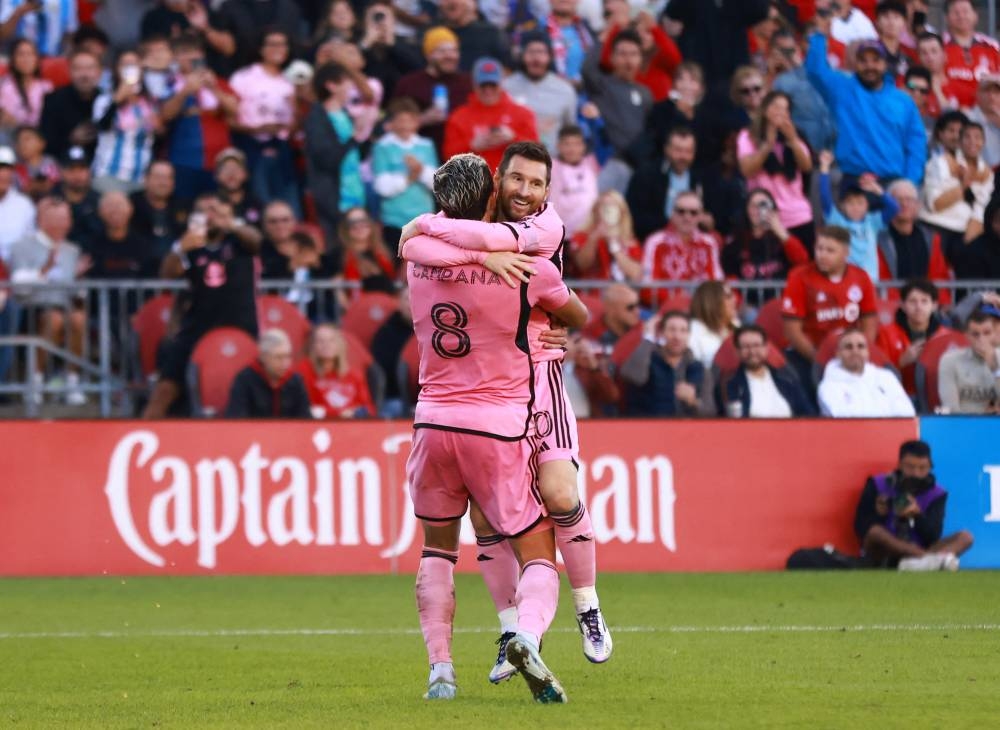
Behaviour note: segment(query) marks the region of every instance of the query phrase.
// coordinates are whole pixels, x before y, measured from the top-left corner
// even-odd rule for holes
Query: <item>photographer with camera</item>
[[[857,506],[854,524],[855,532],[861,544],[863,557],[871,567],[897,568],[902,571],[958,570],[959,556],[970,548],[974,540],[970,532],[962,530],[942,538],[947,493],[936,481],[933,473],[930,446],[923,441],[910,440],[900,446],[897,468],[891,473],[873,476],[868,479]]]

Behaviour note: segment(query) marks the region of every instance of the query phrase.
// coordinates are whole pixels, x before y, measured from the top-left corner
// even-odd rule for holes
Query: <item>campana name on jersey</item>
[[[448,281],[473,285],[494,286],[504,286],[503,282],[498,275],[487,270],[473,269],[469,270],[457,267],[445,267],[425,266],[414,263],[412,267],[412,277],[437,281]]]

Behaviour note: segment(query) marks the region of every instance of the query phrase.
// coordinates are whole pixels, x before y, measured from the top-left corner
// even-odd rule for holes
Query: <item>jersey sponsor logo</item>
[[[822,303],[826,301],[827,300],[827,296],[825,292],[821,291],[818,291],[816,299],[817,303]]]

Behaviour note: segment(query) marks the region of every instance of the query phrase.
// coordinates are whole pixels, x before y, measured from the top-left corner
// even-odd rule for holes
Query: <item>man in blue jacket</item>
[[[829,19],[817,17],[817,31],[811,36],[805,65],[810,79],[823,95],[835,118],[838,132],[835,154],[845,175],[841,186],[856,185],[858,177],[866,173],[874,174],[884,186],[896,178],[904,177],[919,185],[922,179],[927,151],[926,136],[919,111],[910,97],[897,89],[887,75],[886,49],[876,40],[861,41],[856,50],[855,75],[831,69],[827,57],[827,38],[829,34]]]
[[[736,330],[734,340],[740,359],[741,366],[725,383],[725,412],[732,417],[786,418],[790,417],[815,415],[815,411],[797,378],[788,368],[774,368],[767,362],[768,344],[766,331],[758,325],[746,325]]]

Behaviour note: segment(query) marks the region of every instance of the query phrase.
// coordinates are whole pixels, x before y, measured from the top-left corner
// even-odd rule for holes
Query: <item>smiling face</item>
[[[873,50],[867,49],[858,54],[855,64],[855,68],[857,76],[863,85],[870,89],[879,88],[884,82],[887,66],[886,59],[879,53]]]
[[[503,220],[515,221],[520,220],[536,212],[544,202],[548,194],[547,171],[545,163],[531,160],[514,154],[499,181],[499,209]]]

